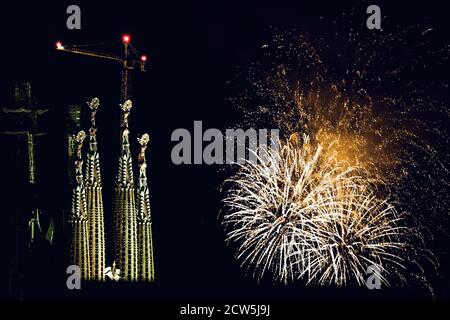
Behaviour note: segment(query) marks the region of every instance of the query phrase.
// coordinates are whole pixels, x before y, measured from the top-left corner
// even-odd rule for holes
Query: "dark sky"
[[[138,297],[187,298],[291,297],[296,298],[331,296],[360,296],[362,291],[338,291],[330,289],[305,289],[300,285],[287,288],[273,287],[269,284],[256,285],[253,280],[245,276],[234,259],[232,250],[224,246],[223,233],[217,219],[220,206],[219,184],[224,175],[214,166],[174,166],[170,159],[170,133],[177,128],[192,129],[194,120],[203,120],[205,127],[225,128],[235,123],[240,114],[224,101],[227,94],[224,84],[234,76],[238,65],[247,65],[265,40],[271,36],[270,26],[282,29],[305,28],[311,35],[326,36],[330,31],[328,22],[344,11],[354,9],[362,20],[366,20],[365,8],[373,1],[337,1],[330,5],[328,1],[297,1],[287,6],[275,1],[271,4],[254,3],[245,5],[226,2],[211,2],[156,4],[152,1],[142,2],[64,2],[22,1],[14,4],[2,4],[2,67],[0,81],[0,106],[10,103],[14,81],[31,80],[38,103],[49,107],[53,113],[54,128],[61,128],[60,108],[68,104],[85,104],[88,98],[98,96],[102,102],[98,116],[99,140],[105,186],[105,215],[111,215],[110,201],[118,148],[120,76],[120,66],[113,62],[55,52],[54,45],[57,40],[70,44],[104,43],[105,50],[120,53],[121,48],[120,37],[124,32],[131,34],[133,45],[149,57],[147,73],[133,75],[134,108],[131,115],[131,133],[135,136],[147,131],[150,135],[149,162],[157,283],[155,287],[127,291]],[[388,17],[385,28],[395,24],[406,26],[425,21],[433,22],[445,32],[445,10],[433,2],[413,4],[409,1],[395,1],[395,5],[378,1],[384,15]],[[64,150],[56,138],[52,150],[45,157],[47,171],[51,176],[40,184],[54,204],[48,206],[52,215],[58,215],[58,208],[64,206],[58,192],[64,172],[61,165]],[[68,4],[79,4],[82,14],[82,30],[69,32],[66,27],[66,9]],[[363,294],[372,297],[390,297],[427,296],[421,291],[409,291],[405,289]],[[112,297],[125,295],[121,291],[94,289],[95,295]],[[448,289],[439,288],[441,294],[448,297]],[[53,134],[58,135],[59,129],[54,129]],[[320,23],[319,16],[326,18]]]

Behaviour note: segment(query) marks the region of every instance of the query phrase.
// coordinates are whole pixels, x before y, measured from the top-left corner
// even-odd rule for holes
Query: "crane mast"
[[[141,72],[146,72],[145,67],[147,59],[147,56],[141,55],[138,60],[134,59],[130,59],[130,55],[131,37],[126,34],[122,36],[122,42],[124,46],[124,53],[122,57],[117,55],[89,50],[75,46],[64,45],[59,40],[56,44],[56,50],[61,51],[97,58],[110,60],[115,61],[121,63],[122,68],[121,71],[121,103],[125,102],[126,100],[130,98],[131,87],[131,83],[130,71],[135,69],[134,66],[139,63],[139,68]],[[135,54],[136,50],[132,47]]]
[[[128,45],[129,41],[123,41],[124,45],[124,57],[123,66],[121,74],[121,96],[122,102],[123,102],[129,99],[129,95],[131,84],[130,82],[128,60],[129,52]]]

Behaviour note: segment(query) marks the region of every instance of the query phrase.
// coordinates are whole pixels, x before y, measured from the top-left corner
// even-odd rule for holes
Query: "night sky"
[[[225,84],[235,76],[239,66],[244,67],[251,62],[263,43],[273,35],[272,26],[284,31],[294,28],[306,30],[311,37],[328,37],[332,32],[330,22],[343,12],[355,10],[354,18],[366,19],[365,9],[372,1],[351,1],[329,4],[325,1],[297,1],[291,5],[253,3],[245,6],[226,2],[163,4],[132,2],[92,2],[49,3],[35,1],[2,5],[2,67],[0,81],[0,103],[2,107],[11,104],[14,82],[30,80],[39,106],[49,107],[51,114],[48,145],[40,151],[38,186],[40,195],[38,201],[47,218],[53,216],[56,222],[55,247],[46,257],[39,268],[45,275],[44,279],[30,281],[25,288],[24,297],[73,298],[120,298],[191,299],[288,298],[292,299],[315,298],[429,298],[427,291],[419,288],[408,288],[373,290],[350,288],[345,289],[305,287],[301,282],[284,287],[267,282],[258,284],[243,272],[234,258],[234,251],[224,244],[224,233],[218,219],[221,195],[219,189],[225,175],[218,165],[173,165],[169,156],[173,144],[169,137],[175,128],[185,128],[193,132],[193,120],[202,120],[204,128],[230,128],[239,121],[240,113],[226,99],[229,93]],[[108,224],[112,214],[112,192],[119,148],[119,129],[120,67],[118,63],[54,51],[54,45],[58,40],[68,44],[103,44],[102,49],[120,54],[122,47],[120,38],[123,33],[130,33],[135,48],[148,55],[147,72],[132,74],[133,108],[131,114],[130,126],[133,155],[137,156],[136,136],[146,132],[151,136],[147,156],[151,199],[156,270],[156,283],[151,285],[103,284],[89,284],[89,289],[69,293],[65,288],[63,223],[60,213],[66,205],[65,157],[62,108],[69,104],[81,104],[85,110],[88,99],[98,96],[101,103],[97,118],[98,136],[104,194],[105,218]],[[386,19],[383,30],[398,25],[407,27],[419,23],[432,23],[440,36],[448,38],[445,11],[438,3],[413,4],[409,1],[390,3],[378,2]],[[26,207],[28,200],[23,198],[17,178],[6,169],[3,217],[17,208],[17,203]],[[439,276],[433,280],[437,298],[450,298],[448,252],[441,261]],[[65,10],[69,4],[79,4],[82,13],[81,30],[67,30]],[[2,283],[7,284],[8,263],[2,261]],[[14,298],[14,294],[2,290],[1,297]],[[2,235],[8,240],[12,232],[9,226]],[[8,250],[8,241],[3,241],[1,246]],[[107,265],[111,263],[108,250]],[[107,244],[110,239],[107,227]]]

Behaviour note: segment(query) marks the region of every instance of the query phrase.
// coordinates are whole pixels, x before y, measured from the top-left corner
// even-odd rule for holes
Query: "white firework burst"
[[[258,158],[258,162],[248,161],[240,165],[237,173],[227,181],[230,185],[224,203],[223,223],[227,231],[227,241],[237,243],[237,258],[245,268],[252,271],[254,277],[260,279],[267,273],[271,273],[275,281],[286,283],[301,277],[308,283],[346,285],[350,280],[363,285],[368,265],[376,265],[380,278],[385,284],[389,284],[386,276],[391,268],[402,268],[402,253],[406,244],[402,240],[403,231],[401,215],[386,200],[378,200],[374,192],[364,178],[364,171],[339,161],[333,156],[322,156],[321,147],[313,148],[305,136],[302,143],[295,134],[280,150],[266,150],[267,155]]]

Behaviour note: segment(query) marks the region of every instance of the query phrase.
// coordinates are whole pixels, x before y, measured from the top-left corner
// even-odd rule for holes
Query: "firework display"
[[[232,103],[241,109],[245,117],[244,124],[251,126],[262,124],[279,128],[284,141],[280,152],[269,150],[267,163],[262,159],[257,163],[248,162],[238,166],[238,171],[228,179],[222,217],[229,243],[235,243],[237,260],[258,280],[271,273],[273,280],[285,283],[298,279],[310,284],[325,285],[365,285],[369,266],[376,266],[377,277],[386,285],[409,283],[412,278],[426,283],[421,264],[430,264],[433,272],[438,264],[425,244],[424,236],[431,227],[437,229],[446,218],[441,209],[448,206],[448,195],[439,191],[448,189],[448,172],[443,164],[447,159],[437,151],[448,144],[448,132],[443,122],[416,116],[427,111],[447,118],[444,102],[427,95],[433,88],[417,86],[409,95],[370,93],[379,90],[381,83],[400,86],[402,65],[394,67],[386,55],[386,51],[396,52],[396,42],[403,43],[406,32],[399,35],[377,36],[365,42],[358,33],[351,34],[348,42],[354,51],[354,62],[340,79],[336,67],[325,65],[318,49],[299,32],[276,33],[271,42],[263,46],[263,58],[252,64],[243,77],[247,85],[231,98]],[[441,187],[430,194],[418,192],[433,185]],[[422,157],[428,159],[431,166],[419,166],[417,162]],[[418,45],[425,47],[430,43],[422,38]],[[421,59],[415,58],[410,64],[419,64]],[[374,50],[381,44],[385,50]]]

